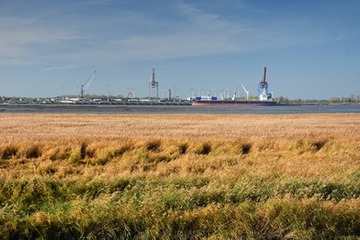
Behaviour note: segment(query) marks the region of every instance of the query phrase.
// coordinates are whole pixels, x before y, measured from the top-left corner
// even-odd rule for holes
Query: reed
[[[358,114],[257,115],[83,115],[21,114],[1,114],[0,167],[0,235],[5,239],[39,238],[48,239],[130,239],[167,238],[186,239],[212,238],[217,239],[353,239],[360,237],[360,169],[359,165],[360,153],[360,118]]]

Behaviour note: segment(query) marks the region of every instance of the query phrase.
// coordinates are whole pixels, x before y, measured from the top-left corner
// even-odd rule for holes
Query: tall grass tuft
[[[7,160],[12,158],[16,156],[19,150],[17,149],[19,148],[13,145],[7,145],[9,146],[5,146],[2,150],[1,148],[1,159],[3,160]]]
[[[179,154],[183,155],[184,154],[186,153],[188,148],[188,144],[187,143],[183,143],[179,145]]]
[[[70,159],[69,158],[72,150],[70,145],[68,146],[63,146],[59,145],[61,146],[53,146],[48,149],[42,156],[45,159],[49,159],[53,161]]]
[[[113,153],[114,157],[118,157],[123,155],[125,153],[133,149],[133,146],[129,144],[128,144],[126,145],[125,145],[115,149]]]
[[[204,155],[208,155],[211,152],[212,148],[210,143],[208,142],[204,142],[206,143],[202,143],[200,147],[198,147],[195,151],[196,154]]]
[[[315,141],[311,143],[311,149],[315,152],[316,152],[323,148],[325,145],[327,141],[325,140],[317,140],[319,141]]]
[[[146,149],[147,151],[156,152],[158,151],[161,145],[161,141],[157,139],[156,140],[152,140],[146,143]]]
[[[86,143],[81,143],[80,148],[80,157],[79,155],[80,159],[84,159],[86,157],[86,153],[87,145]]]
[[[80,163],[83,158],[81,157],[84,156],[80,153],[82,152],[81,149],[82,149],[80,146],[79,148],[75,148],[71,150],[71,152],[69,156],[69,160],[70,162],[75,164]]]
[[[41,150],[40,146],[36,145],[32,145],[34,146],[29,146],[25,151],[25,157],[29,159],[35,158],[39,158],[40,157],[42,153],[41,154]]]

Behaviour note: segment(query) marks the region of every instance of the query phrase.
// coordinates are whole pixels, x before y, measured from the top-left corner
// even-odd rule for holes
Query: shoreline
[[[281,114],[304,113],[360,113],[360,105],[287,105],[265,106],[197,106],[197,107],[189,105],[93,105],[71,104],[0,104],[0,113],[59,113],[77,113],[84,114],[88,113],[111,114],[155,114],[159,113],[170,114],[253,114]]]

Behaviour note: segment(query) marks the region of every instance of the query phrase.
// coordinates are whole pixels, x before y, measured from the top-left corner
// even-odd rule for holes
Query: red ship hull
[[[200,101],[194,101],[192,102],[192,106],[274,106],[279,104],[275,101],[246,101],[222,100],[213,101],[209,100],[209,101],[202,100]]]

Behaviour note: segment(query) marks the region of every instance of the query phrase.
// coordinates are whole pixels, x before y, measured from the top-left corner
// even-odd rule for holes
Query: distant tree
[[[289,99],[285,97],[281,96],[277,98],[278,102],[283,103],[289,103]]]
[[[333,103],[337,103],[341,101],[341,98],[339,97],[331,97],[330,96],[329,101]]]

